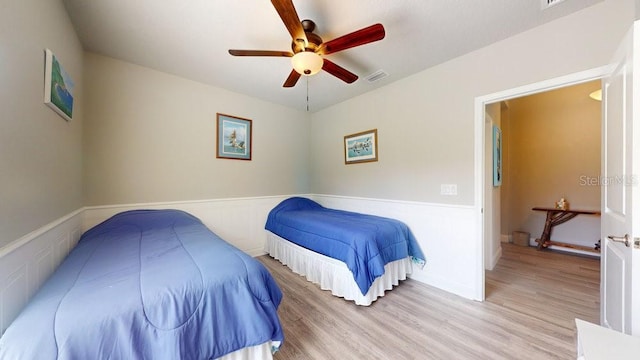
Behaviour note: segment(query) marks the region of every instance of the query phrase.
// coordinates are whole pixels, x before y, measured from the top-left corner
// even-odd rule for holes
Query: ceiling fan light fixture
[[[302,75],[309,76],[313,75],[317,73],[322,69],[324,61],[320,55],[314,52],[308,51],[302,51],[304,52],[299,52],[292,57],[292,65],[296,72]]]

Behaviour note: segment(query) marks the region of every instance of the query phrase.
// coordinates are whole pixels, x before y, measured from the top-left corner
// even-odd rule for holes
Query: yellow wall
[[[509,101],[509,127],[503,127],[504,140],[508,143],[509,165],[504,174],[509,181],[503,191],[502,203],[510,210],[502,213],[503,230],[510,234],[513,230],[530,232],[533,237],[539,237],[544,226],[545,212],[532,211],[531,207],[551,207],[563,196],[569,201],[571,209],[600,210],[600,187],[588,184],[588,179],[598,179],[601,167],[601,103],[592,99],[587,95],[600,87],[600,81],[588,83],[516,99]],[[582,215],[553,229],[553,240],[592,246],[600,238],[598,217]]]

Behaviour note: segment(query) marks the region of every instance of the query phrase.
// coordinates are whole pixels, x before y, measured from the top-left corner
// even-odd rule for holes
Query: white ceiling
[[[300,80],[294,88],[282,88],[283,84],[291,70],[290,58],[272,57],[234,57],[228,54],[228,49],[290,50],[290,35],[269,0],[63,0],[84,48],[90,51],[301,110],[307,107],[307,79],[310,111],[317,111],[474,50],[595,4],[603,0],[566,0],[542,12],[541,0],[293,0],[300,19],[312,19],[317,25],[316,33],[326,41],[376,23],[382,23],[386,31],[386,39],[326,56],[331,60],[358,75],[360,79],[352,84],[347,84],[325,72]],[[381,69],[390,75],[375,83],[368,82],[365,77]]]

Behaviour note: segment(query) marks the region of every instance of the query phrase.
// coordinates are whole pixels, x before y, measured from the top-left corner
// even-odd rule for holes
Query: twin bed
[[[270,359],[284,339],[277,310],[283,296],[272,276],[261,263],[219,238],[194,216],[179,210],[135,210],[117,214],[83,234],[77,245],[0,338],[0,359],[186,359],[259,360]],[[362,305],[369,305],[412,272],[413,264],[424,265],[424,256],[406,225],[391,219],[325,208],[308,199],[295,197],[283,201],[270,212],[265,227],[269,232],[266,248],[269,254],[334,294]]]
[[[289,267],[295,272],[306,277],[309,281],[319,284],[323,290],[330,290],[332,294],[353,301],[357,304],[367,306],[410,274],[415,264],[421,268],[425,265],[425,258],[416,240],[407,225],[397,220],[383,217],[326,208],[308,198],[294,197],[285,200],[272,209],[268,216],[265,227],[268,232],[266,250],[270,255]]]
[[[215,359],[270,359],[283,340],[283,334],[277,311],[282,295],[275,281],[261,263],[217,237],[197,218],[179,210],[136,210],[116,215],[86,232],[77,245],[0,338],[0,359]]]

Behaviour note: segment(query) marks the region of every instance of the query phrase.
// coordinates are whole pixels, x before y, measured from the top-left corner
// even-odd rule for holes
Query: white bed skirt
[[[350,271],[344,262],[334,259],[299,246],[267,231],[267,238],[265,250],[271,256],[290,268],[294,272],[306,277],[309,281],[318,284],[322,290],[330,290],[333,295],[354,301],[357,305],[368,306],[379,297],[384,296],[385,290],[391,290],[394,286],[398,285],[400,280],[405,280],[408,274],[412,274],[412,263],[410,257],[391,262],[385,265],[385,273],[374,281],[366,295],[362,294]]]
[[[258,345],[241,349],[225,355],[221,357],[215,360],[272,360],[273,356],[272,351],[280,347],[280,342],[267,341],[265,343]]]

